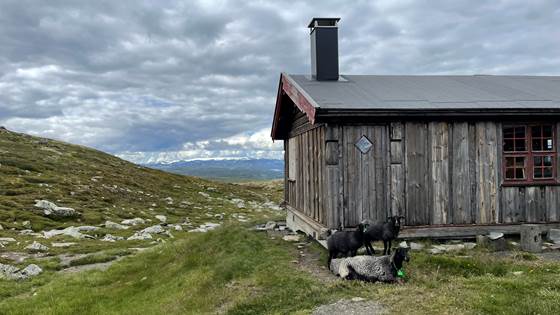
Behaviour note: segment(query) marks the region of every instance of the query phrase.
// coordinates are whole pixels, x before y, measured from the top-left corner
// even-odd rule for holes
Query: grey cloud
[[[139,161],[145,156],[154,157],[237,154],[278,155],[282,145],[269,146],[263,142],[263,131],[270,127],[279,72],[307,73],[309,68],[309,43],[307,23],[312,16],[341,16],[340,43],[341,72],[357,74],[475,74],[558,74],[560,63],[560,32],[556,26],[560,16],[560,7],[556,1],[507,1],[480,3],[469,1],[320,1],[291,1],[288,10],[284,1],[187,1],[8,1],[0,2],[0,124],[15,130],[57,138],[94,147]],[[245,137],[248,142],[225,141],[232,137]]]

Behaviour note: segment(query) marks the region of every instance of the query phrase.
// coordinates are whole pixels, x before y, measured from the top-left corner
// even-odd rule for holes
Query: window
[[[555,139],[555,127],[551,124],[540,124],[538,125],[526,125],[504,126],[503,133],[504,179],[506,183],[515,183],[519,184],[530,183],[556,183],[556,159],[557,157]]]

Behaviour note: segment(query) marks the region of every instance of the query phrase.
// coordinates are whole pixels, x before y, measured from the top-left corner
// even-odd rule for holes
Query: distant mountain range
[[[284,164],[283,160],[271,159],[257,159],[241,158],[239,159],[205,159],[197,160],[179,161],[168,163],[156,163],[142,164],[145,166],[174,173],[201,177],[210,179],[226,181],[239,181],[262,180],[278,179],[283,178],[284,168]]]

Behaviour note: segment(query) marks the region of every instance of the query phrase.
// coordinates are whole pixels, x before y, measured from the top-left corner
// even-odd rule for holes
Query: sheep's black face
[[[409,248],[398,248],[398,255],[401,256],[403,261],[408,262],[410,261],[409,252]]]

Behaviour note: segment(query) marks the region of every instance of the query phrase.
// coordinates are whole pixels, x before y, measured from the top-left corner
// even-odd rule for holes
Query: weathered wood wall
[[[416,122],[344,125],[330,124],[313,129],[305,123],[299,125],[298,132],[293,132],[286,146],[290,153],[286,155],[288,161],[293,155],[298,162],[286,161],[291,169],[295,163],[296,171],[287,170],[286,174],[295,174],[295,179],[287,181],[287,201],[294,208],[328,227],[354,226],[364,219],[376,221],[384,220],[387,215],[400,214],[406,217],[406,225],[479,224],[530,222],[560,222],[560,186],[540,186],[508,187],[502,185],[502,124],[498,122]],[[364,135],[374,144],[368,153],[362,154],[354,144]]]

